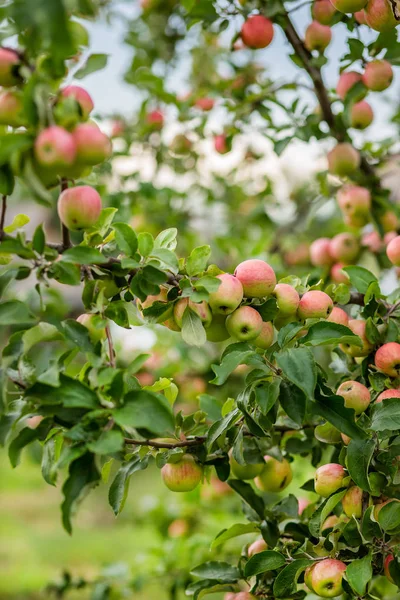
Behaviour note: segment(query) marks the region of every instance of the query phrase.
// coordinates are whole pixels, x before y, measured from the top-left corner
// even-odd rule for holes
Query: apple
[[[257,49],[265,48],[272,42],[274,35],[274,31],[272,23],[269,19],[261,15],[254,15],[247,18],[241,29],[241,37],[244,44],[250,48]]]
[[[215,314],[228,315],[237,309],[243,299],[243,287],[239,279],[232,275],[227,273],[217,275],[217,277],[221,282],[217,291],[209,294],[209,305],[214,315]]]
[[[151,129],[157,131],[161,130],[164,124],[164,116],[163,114],[160,110],[156,109],[147,114],[146,117],[146,121],[147,125],[151,127]]]
[[[266,350],[273,344],[274,338],[274,328],[272,322],[262,322],[262,328],[260,334],[256,337],[252,343],[258,348]]]
[[[328,154],[328,168],[330,173],[342,177],[347,176],[352,174],[359,168],[361,159],[358,151],[348,142],[338,143]]]
[[[0,125],[6,125],[17,128],[23,124],[23,103],[22,98],[18,92],[14,91],[3,91],[0,95]]]
[[[241,592],[235,596],[235,600],[256,600],[255,596],[254,596],[248,592]]]
[[[324,25],[330,25],[335,14],[336,10],[330,1],[331,0],[315,0],[312,5],[311,12],[313,20],[318,22]]]
[[[333,265],[332,266],[330,272],[330,277],[333,282],[337,284],[349,284],[350,282],[349,276],[347,274],[343,269],[346,265],[345,263],[340,262]]]
[[[345,446],[346,444],[346,446],[350,443],[351,439],[350,437],[342,433],[341,432],[341,437],[344,444]]]
[[[163,481],[168,489],[177,492],[186,492],[194,490],[202,480],[203,476],[203,469],[201,465],[197,463],[194,457],[189,454],[185,454],[177,463],[168,463],[162,467],[161,472]]]
[[[310,51],[318,51],[319,53],[323,53],[330,43],[332,39],[332,32],[331,28],[327,25],[322,24],[317,21],[313,21],[307,28],[305,34],[305,41],[304,41],[306,48]]]
[[[187,298],[181,298],[175,303],[174,308],[174,317],[175,321],[179,328],[182,328],[183,320],[183,316],[186,309],[188,307],[194,311],[200,318],[202,322],[204,327],[207,328],[211,324],[212,320],[212,314],[208,304],[204,301],[200,303],[195,303]]]
[[[362,245],[368,248],[371,252],[375,253],[379,253],[383,248],[383,241],[376,230],[370,232],[364,233],[362,237]]]
[[[106,160],[110,156],[112,148],[110,140],[99,128],[95,123],[84,123],[78,125],[74,130],[72,135],[76,145],[77,153],[77,161],[86,165],[96,165]]]
[[[379,403],[386,399],[393,398],[400,398],[400,389],[387,389],[380,393],[376,399],[375,403]]]
[[[373,344],[371,344],[366,335],[366,322],[362,320],[354,319],[349,319],[348,327],[352,330],[354,334],[359,336],[363,343],[362,347],[346,343],[347,344],[340,344],[340,348],[344,352],[350,356],[355,357],[362,357],[366,356],[371,352],[373,348]]]
[[[265,492],[272,492],[277,493],[283,491],[291,482],[293,476],[291,466],[287,459],[283,459],[281,462],[274,458],[268,455],[264,457],[265,463],[263,470],[259,476],[255,479],[255,483],[258,489]]]
[[[181,538],[186,536],[189,532],[189,522],[185,519],[177,519],[172,521],[168,528],[168,533],[169,537],[174,538]]]
[[[318,290],[312,290],[305,293],[302,297],[299,304],[298,313],[299,319],[304,320],[311,318],[327,318],[333,310],[333,301],[326,293]]]
[[[58,202],[58,214],[61,221],[68,229],[75,231],[85,229],[94,225],[100,216],[102,205],[101,198],[98,192],[90,186],[77,186],[63,191],[59,197]]]
[[[230,335],[240,341],[248,341],[253,340],[258,337],[262,330],[263,324],[262,318],[259,312],[250,306],[241,306],[228,316],[226,320],[226,327]]]
[[[333,463],[329,463],[317,468],[315,475],[315,492],[321,496],[327,498],[339,489],[345,485],[344,481],[347,475],[344,469],[340,464]]]
[[[346,570],[346,564],[339,560],[327,558],[316,563],[311,574],[311,582],[313,590],[319,596],[325,598],[333,598],[343,594],[343,589],[342,585],[343,575]]]
[[[214,141],[214,147],[216,151],[220,154],[225,154],[229,152],[230,152],[231,148],[227,141],[227,137],[226,134],[220,134],[215,136]]]
[[[315,564],[311,565],[305,569],[304,577],[304,581],[308,589],[312,592],[314,591],[312,585],[312,572],[317,563],[313,563]]]
[[[352,106],[350,114],[350,123],[353,128],[362,130],[368,127],[372,123],[374,116],[373,111],[369,103],[364,100],[356,103]]]
[[[330,252],[332,257],[336,260],[341,261],[350,262],[356,259],[358,255],[360,250],[360,246],[358,240],[355,235],[348,232],[345,232],[338,234],[331,239],[330,248]]]
[[[351,88],[359,82],[362,81],[362,76],[360,73],[353,71],[346,71],[341,74],[338,81],[336,88],[336,92],[339,97],[344,100]]]
[[[338,516],[334,515],[330,515],[324,522],[322,525],[321,530],[322,531],[333,528],[338,524],[342,521],[341,520]]]
[[[304,511],[311,503],[308,499],[304,498],[298,498],[298,514],[301,515]]]
[[[43,420],[45,418],[41,415],[36,415],[29,417],[26,421],[26,425],[29,429],[33,429],[33,430],[37,428]]]
[[[369,221],[371,206],[371,192],[365,187],[352,184],[349,184],[342,187],[337,194],[337,199],[339,207],[346,216],[350,217],[355,226],[362,227]]]
[[[94,107],[94,104],[92,99],[88,92],[80,86],[70,85],[61,90],[61,96],[64,98],[72,98],[76,101],[79,106],[83,119],[85,120],[88,118]]]
[[[351,518],[352,517],[361,518],[363,513],[363,490],[357,486],[353,485],[347,491],[342,500],[342,504],[343,510],[347,517]]]
[[[249,480],[253,479],[261,473],[264,467],[264,463],[258,464],[250,464],[242,465],[236,461],[232,454],[232,450],[230,453],[230,466],[232,474],[238,479],[243,480]]]
[[[333,444],[339,443],[341,440],[341,436],[339,431],[331,423],[327,422],[316,426],[314,432],[315,438],[324,443]]]
[[[234,593],[229,592],[224,595],[224,600],[236,600],[237,595]]]
[[[262,539],[258,539],[249,546],[248,551],[248,557],[250,558],[256,554],[264,551],[268,549],[268,546],[266,542]]]
[[[201,110],[206,112],[210,111],[214,107],[215,101],[213,98],[207,97],[202,97],[195,100],[194,105],[195,107],[200,109]]]
[[[331,0],[332,3],[336,10],[343,13],[354,13],[361,10],[366,6],[367,0]]]
[[[36,159],[41,166],[57,169],[72,166],[75,160],[77,151],[76,145],[73,136],[67,131],[61,127],[55,125],[47,128],[41,131],[35,141],[34,146],[34,153]]]
[[[273,291],[276,285],[276,278],[275,273],[271,266],[263,260],[255,259],[249,259],[239,264],[236,268],[234,275],[241,283],[243,287],[244,296],[248,298],[261,298],[270,295]]]
[[[306,265],[309,261],[309,246],[306,242],[299,244],[294,248],[286,251],[284,255],[284,259],[287,265],[290,266]]]
[[[375,355],[375,365],[378,370],[391,377],[398,377],[400,373],[400,344],[395,342],[389,342],[380,347],[377,351]]]
[[[349,317],[346,312],[342,309],[338,307],[335,306],[329,316],[327,320],[328,321],[346,326],[348,326],[349,321]]]
[[[400,266],[400,236],[397,236],[389,242],[386,249],[386,253],[391,263],[395,266]]]
[[[184,134],[177,134],[171,142],[170,147],[171,152],[179,156],[186,155],[189,153],[192,147],[192,141]]]
[[[342,383],[336,393],[344,398],[345,407],[353,409],[357,415],[365,411],[368,407],[371,401],[370,393],[367,387],[359,382],[350,380]]]
[[[0,48],[0,86],[5,87],[12,87],[18,83],[17,71],[20,64],[20,59],[17,53],[10,49],[4,48]]]
[[[393,584],[394,584],[394,581],[390,573],[390,569],[389,567],[390,563],[394,560],[394,556],[393,554],[389,554],[385,557],[384,562],[384,573],[388,580]]]
[[[96,320],[99,318],[92,314],[81,314],[76,320],[88,330],[89,336],[92,342],[92,343],[96,344],[102,341],[106,338],[106,332],[104,327],[100,328],[96,327]]]
[[[298,293],[294,287],[288,284],[284,283],[278,283],[275,287],[273,293],[277,301],[277,305],[280,313],[280,315],[294,315],[297,311],[300,301],[300,297]]]
[[[313,266],[330,266],[333,260],[330,251],[330,239],[326,237],[322,238],[318,238],[311,243],[310,250],[310,261]]]
[[[213,315],[211,323],[206,330],[207,341],[218,343],[227,340],[230,336],[227,330],[225,325],[226,317],[222,315]]]
[[[386,211],[380,218],[380,222],[383,228],[386,233],[389,232],[395,231],[399,226],[400,225],[399,220],[395,212],[393,211]]]
[[[365,16],[365,12],[363,8],[362,10],[355,12],[353,15],[356,21],[361,25],[367,25],[366,17]]]
[[[381,59],[382,60],[376,59],[366,65],[362,79],[364,84],[369,90],[379,92],[386,90],[391,84],[394,76],[392,66],[388,61]]]
[[[395,18],[393,12],[393,8],[392,8],[389,0],[369,0],[365,8],[365,13],[367,24],[373,29],[379,32],[387,32],[395,28],[400,23]]]

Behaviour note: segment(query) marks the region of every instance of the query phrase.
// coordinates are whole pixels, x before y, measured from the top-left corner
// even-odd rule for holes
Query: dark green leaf
[[[346,343],[361,347],[362,343],[361,339],[351,331],[348,327],[338,324],[326,321],[322,321],[317,323],[316,323],[310,327],[308,333],[301,339],[301,343],[305,345],[315,346],[322,345],[329,345],[333,344]]]
[[[286,561],[284,556],[278,552],[267,550],[266,551],[260,552],[251,557],[245,566],[244,573],[246,578],[280,568],[284,565]]]
[[[122,427],[137,428],[142,428],[156,435],[172,434],[174,430],[174,418],[169,404],[163,395],[141,390],[130,392],[125,398],[123,407],[113,411],[113,417],[116,423]]]
[[[104,431],[96,441],[88,444],[88,449],[95,454],[104,455],[108,455],[116,453],[122,450],[124,445],[124,438],[121,432],[114,430]]]
[[[305,568],[313,564],[313,560],[303,559],[293,560],[293,562],[287,566],[279,573],[274,582],[273,590],[274,594],[277,598],[286,598],[291,594],[292,594],[296,587],[297,579]]]
[[[233,490],[240,495],[247,504],[256,512],[258,516],[262,519],[264,518],[265,507],[263,499],[257,495],[251,486],[243,481],[234,479],[229,479],[228,483]]]
[[[305,393],[308,398],[313,398],[317,379],[317,373],[315,360],[311,351],[306,348],[293,348],[277,354],[276,361],[283,373],[288,379]]]
[[[255,533],[259,531],[259,526],[255,523],[247,523],[243,524],[237,524],[233,525],[227,529],[222,530],[217,536],[214,540],[211,545],[211,550],[223,544],[227,541],[233,538],[243,535],[251,533]]]
[[[351,440],[347,449],[347,467],[350,475],[355,484],[366,492],[371,492],[368,475],[369,466],[376,446],[376,441],[372,439],[367,440]]]
[[[109,494],[109,503],[116,516],[122,511],[128,494],[129,488],[130,478],[133,473],[137,471],[146,469],[148,464],[148,457],[145,457],[142,461],[136,454],[132,459],[122,465],[118,471],[110,487]]]
[[[71,378],[65,375],[60,375],[60,387],[56,388],[40,383],[35,383],[26,393],[26,397],[35,400],[41,404],[50,405],[62,404],[66,408],[85,408],[92,409],[99,408],[100,404],[96,393],[88,387],[79,381]]]
[[[91,489],[96,486],[100,479],[100,475],[96,467],[93,454],[87,453],[71,463],[69,470],[69,475],[62,488],[64,499],[62,506],[62,519],[64,528],[68,533],[72,534],[72,527],[71,518],[75,511],[77,506],[84,498]]]
[[[18,300],[13,300],[11,301],[3,302],[0,306],[0,326],[20,325],[25,324],[29,324],[33,323],[35,319],[29,310],[28,306],[24,303]]]
[[[288,416],[295,422],[300,425],[304,422],[306,411],[307,398],[301,389],[292,383],[283,380],[281,383],[279,393],[279,400],[282,407]]]
[[[126,223],[119,222],[117,223],[113,223],[113,227],[115,231],[115,235],[117,244],[120,250],[129,257],[133,257],[136,252],[138,248],[138,243],[136,234],[132,228]]]
[[[219,582],[223,582],[232,583],[237,581],[240,577],[240,573],[238,569],[228,563],[214,561],[210,561],[197,566],[190,571],[192,575],[206,579],[212,579]]]
[[[391,431],[400,429],[400,398],[389,398],[380,403],[376,404],[374,407],[372,416],[371,429],[375,431],[391,430]]]
[[[357,266],[352,265],[352,266],[343,267],[343,271],[345,271],[349,276],[350,280],[352,284],[360,293],[365,294],[367,291],[370,284],[378,281],[375,275],[363,267]]]
[[[371,561],[371,554],[368,555],[360,559],[354,559],[347,565],[346,574],[347,580],[354,591],[359,596],[363,598],[366,592],[367,586],[373,575]]]
[[[107,262],[107,258],[103,256],[99,250],[86,246],[76,246],[69,249],[62,254],[61,261],[71,263],[82,265],[103,264]]]
[[[190,344],[188,345],[200,346],[206,343],[207,339],[205,330],[199,315],[188,306],[187,306],[185,310],[183,315],[182,326],[182,337],[186,343]]]
[[[91,54],[87,59],[84,65],[77,71],[72,75],[76,79],[82,79],[88,75],[103,69],[107,66],[108,58],[108,54]]]

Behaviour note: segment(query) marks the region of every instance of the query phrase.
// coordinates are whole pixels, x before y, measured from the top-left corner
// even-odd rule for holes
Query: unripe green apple
[[[394,211],[387,210],[379,219],[380,223],[383,228],[385,233],[392,232],[399,228],[400,223],[399,219]]]
[[[373,344],[371,344],[366,336],[366,321],[355,319],[349,319],[348,326],[354,334],[359,336],[362,342],[362,346],[361,347],[347,343],[339,345],[343,352],[344,352],[350,356],[355,357],[362,357],[366,356],[371,352],[373,348]]]
[[[353,485],[347,491],[342,500],[342,504],[343,510],[347,517],[351,518],[352,517],[361,518],[363,513],[363,490],[357,486]]]
[[[310,318],[327,318],[333,310],[333,301],[326,293],[318,290],[312,290],[305,293],[300,300],[298,311],[298,317],[302,320]]]
[[[346,13],[354,13],[364,8],[368,0],[331,0],[332,4],[339,12]]]
[[[222,315],[214,315],[212,319],[211,324],[207,327],[206,331],[207,341],[218,343],[227,340],[230,336],[227,330],[225,325],[226,317]]]
[[[106,337],[106,332],[104,327],[100,328],[96,327],[96,323],[97,317],[92,314],[81,314],[76,320],[88,330],[89,336],[92,342],[95,344],[105,339]]]
[[[221,282],[221,283],[217,291],[209,294],[209,305],[213,313],[214,314],[229,315],[239,306],[243,298],[243,287],[240,281],[234,276],[227,273],[217,275],[217,277]]]
[[[331,28],[327,25],[322,24],[317,21],[313,21],[307,28],[305,34],[305,38],[304,42],[306,47],[310,52],[314,50],[320,52],[318,53],[323,53],[330,43],[332,39],[332,32]]]
[[[75,160],[77,151],[75,142],[73,136],[67,131],[61,127],[57,126],[50,126],[42,131],[35,140],[34,147],[34,153],[36,159],[41,166],[57,169],[72,166]]]
[[[257,49],[268,47],[274,36],[274,30],[272,22],[269,19],[262,15],[255,15],[247,18],[241,29],[241,37],[244,44],[250,48]]]
[[[315,438],[324,443],[333,444],[339,443],[341,440],[341,436],[339,431],[331,423],[327,422],[316,426],[314,432]]]
[[[345,142],[343,143],[338,143],[328,154],[328,169],[331,174],[341,177],[351,175],[359,168],[361,159],[359,152],[349,143]]]
[[[274,328],[271,322],[263,322],[261,331],[259,335],[254,339],[253,343],[256,347],[264,350],[269,348],[273,344],[274,338]]]
[[[393,70],[391,65],[388,61],[376,59],[367,64],[362,78],[364,84],[369,90],[379,92],[386,90],[391,84],[393,80]]]
[[[312,5],[311,12],[313,20],[314,20],[324,25],[330,25],[335,14],[336,10],[330,1],[331,0],[315,0]]]
[[[4,48],[0,48],[0,86],[5,87],[11,87],[18,83],[18,78],[16,75],[17,70],[20,63],[20,59],[17,53],[13,50]]]
[[[258,539],[249,546],[248,551],[248,557],[250,558],[256,554],[264,551],[268,549],[268,546],[264,539]]]
[[[343,467],[339,464],[334,463],[330,463],[317,468],[315,475],[315,492],[323,497],[328,497],[339,489],[344,486],[344,481],[347,476],[347,474]]]
[[[389,242],[386,249],[386,253],[391,263],[396,266],[400,266],[400,236],[397,236]]]
[[[109,139],[99,128],[95,123],[84,123],[78,125],[73,132],[73,138],[75,142],[77,151],[77,160],[86,165],[96,165],[106,160],[111,155],[111,143]]]
[[[23,123],[23,103],[22,98],[19,92],[9,90],[11,91],[3,91],[0,95],[0,125],[8,125],[15,128],[21,126]]]
[[[315,563],[306,568],[304,575],[304,580],[305,584],[310,591],[312,592],[314,591],[312,585],[312,572],[314,568],[317,563]]]
[[[281,462],[274,458],[268,455],[264,457],[265,463],[263,470],[259,476],[255,479],[255,483],[258,489],[265,492],[275,492],[275,493],[283,491],[291,482],[293,476],[291,466],[287,459],[283,459]]]
[[[242,480],[249,480],[253,479],[261,473],[264,467],[264,464],[250,464],[242,465],[236,461],[231,452],[230,453],[230,465],[231,471],[236,478]]]
[[[101,197],[95,189],[89,186],[77,186],[63,191],[59,197],[58,202],[58,212],[61,222],[69,229],[74,231],[85,229],[94,225],[100,216],[101,210]]]
[[[327,321],[346,326],[348,326],[349,321],[349,317],[346,312],[342,309],[340,308],[335,306],[329,316],[327,320]]]
[[[358,240],[355,235],[347,232],[343,232],[333,237],[330,244],[330,251],[331,255],[335,260],[340,261],[347,262],[351,262],[356,259],[358,255],[360,250],[360,246]]]
[[[365,411],[368,407],[371,401],[370,393],[367,387],[359,382],[350,380],[342,383],[336,393],[344,398],[345,407],[353,409],[357,415]]]
[[[341,74],[338,81],[336,88],[336,92],[339,97],[344,100],[351,88],[355,85],[362,80],[362,76],[360,73],[353,71],[346,71]]]
[[[368,127],[372,122],[374,118],[374,113],[369,103],[364,100],[356,103],[352,106],[350,114],[350,121],[351,127],[362,130]]]
[[[373,29],[380,32],[387,32],[399,25],[399,22],[395,19],[391,5],[389,0],[369,0],[365,8],[365,13],[367,24]]]
[[[291,315],[296,313],[299,305],[300,299],[299,295],[296,289],[292,286],[288,284],[284,283],[278,283],[275,287],[273,293],[277,301],[277,305],[281,315]]]
[[[380,347],[377,351],[375,355],[375,365],[379,371],[380,371],[391,377],[398,377],[400,373],[400,344],[393,342],[389,342]]]
[[[81,112],[83,119],[86,120],[89,116],[94,107],[94,104],[92,99],[88,92],[81,87],[80,86],[70,85],[61,90],[61,98],[73,98],[77,103]]]
[[[390,564],[394,559],[394,555],[392,554],[390,554],[386,556],[384,562],[384,573],[388,580],[393,584],[394,584],[394,581],[390,573],[390,567],[389,569]]]
[[[211,324],[212,320],[212,314],[208,304],[204,301],[200,303],[195,303],[187,298],[181,298],[175,303],[174,308],[174,318],[176,323],[178,327],[182,328],[183,320],[183,316],[186,309],[188,307],[194,311],[200,318],[205,328],[206,328]]]
[[[273,291],[276,285],[276,277],[274,271],[270,265],[263,260],[255,259],[249,259],[239,264],[235,271],[235,276],[241,283],[243,287],[244,296],[248,298],[261,298],[270,295]]]
[[[391,398],[400,398],[400,389],[387,389],[379,394],[379,395],[376,399],[375,403],[379,403],[386,399]]]
[[[201,465],[197,463],[193,456],[186,453],[177,463],[168,463],[162,467],[161,472],[164,483],[171,491],[180,492],[187,492],[195,489],[201,481],[203,476],[203,469]]]
[[[330,266],[333,261],[330,251],[330,238],[318,238],[311,243],[310,250],[310,261],[313,266]]]
[[[226,327],[230,335],[241,341],[250,341],[256,339],[262,331],[263,323],[262,318],[259,312],[250,306],[241,306],[226,318]]]
[[[312,571],[311,576],[311,580],[312,588],[318,596],[325,598],[333,598],[342,594],[343,590],[342,583],[343,575],[346,570],[346,564],[339,560],[327,558],[321,561],[317,562]]]

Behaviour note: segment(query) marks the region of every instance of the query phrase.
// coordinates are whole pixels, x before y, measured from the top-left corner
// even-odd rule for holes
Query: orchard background
[[[2,0],[0,4],[0,334],[1,338],[0,459],[0,599],[29,598],[179,600],[185,597],[233,600],[334,597],[377,600],[399,598],[400,572],[400,312],[399,113],[398,84],[400,7],[397,0],[221,1]]]

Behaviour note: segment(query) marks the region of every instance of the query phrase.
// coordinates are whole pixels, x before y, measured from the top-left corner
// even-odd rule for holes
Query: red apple
[[[328,497],[339,489],[344,486],[344,481],[347,476],[347,474],[343,467],[339,464],[334,463],[330,463],[322,466],[317,469],[315,475],[315,492],[323,497]]]
[[[83,119],[85,120],[88,118],[94,107],[93,101],[91,97],[86,90],[79,86],[74,85],[70,85],[61,90],[61,96],[65,98],[72,98],[76,101],[79,106]]]
[[[110,156],[112,148],[110,140],[99,128],[95,123],[85,123],[77,126],[73,132],[73,136],[77,150],[77,161],[87,165],[95,165],[104,161]]]
[[[255,259],[249,259],[239,264],[236,269],[234,275],[242,284],[245,298],[261,298],[270,295],[274,290],[276,283],[276,276],[274,271],[270,265],[263,260]]]
[[[362,78],[364,84],[369,90],[379,92],[386,90],[391,84],[393,80],[393,70],[391,65],[388,61],[376,59],[367,64]]]
[[[332,31],[330,27],[322,24],[317,21],[313,21],[307,28],[305,34],[305,44],[306,48],[310,51],[317,51],[323,53],[330,43],[332,39]]]
[[[247,18],[241,29],[241,36],[244,44],[250,48],[257,49],[268,47],[274,36],[274,31],[272,23],[269,19],[261,15],[254,15]]]
[[[375,365],[379,371],[380,371],[391,377],[398,377],[400,373],[400,344],[395,342],[389,342],[380,347],[377,351],[375,355]]]
[[[203,469],[199,463],[197,463],[193,456],[189,454],[185,454],[182,459],[175,463],[168,463],[162,467],[161,472],[164,483],[171,491],[180,492],[186,492],[194,490],[202,480],[203,474]]]
[[[35,141],[34,148],[35,158],[41,166],[57,169],[61,169],[64,167],[71,167],[75,160],[77,149],[73,136],[67,131],[61,127],[57,126],[51,126],[41,131]]]
[[[88,228],[94,225],[100,216],[102,206],[101,197],[95,189],[89,186],[77,186],[63,191],[59,197],[58,202],[58,213],[61,221],[69,230],[79,230]]]

